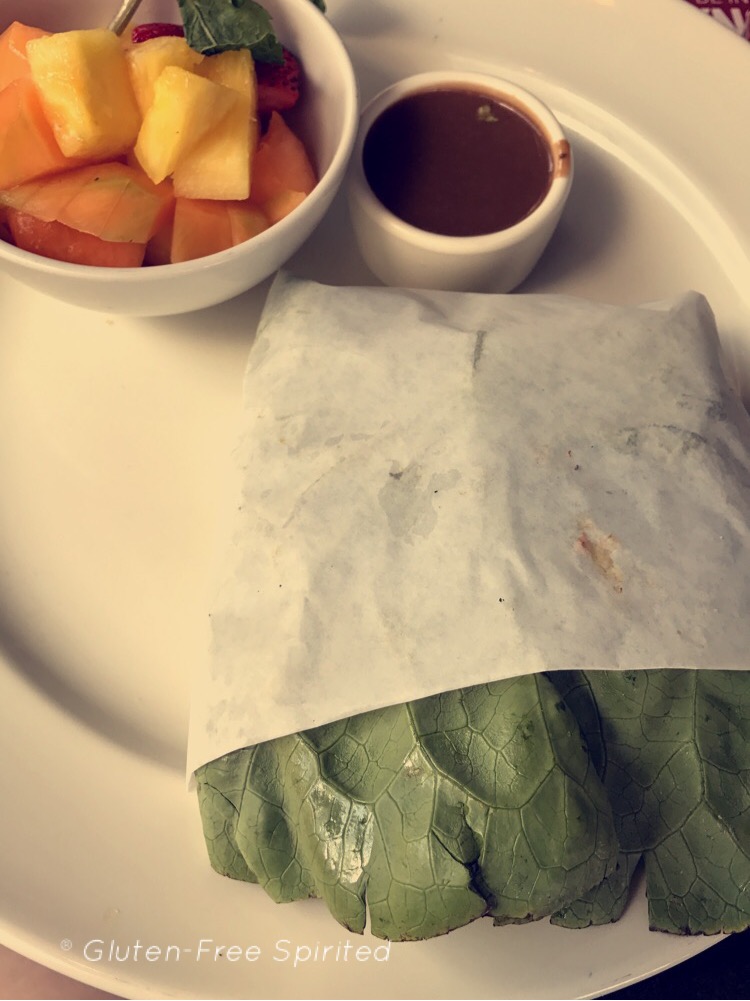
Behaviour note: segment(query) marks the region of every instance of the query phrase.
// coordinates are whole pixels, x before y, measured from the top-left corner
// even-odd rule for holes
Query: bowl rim
[[[329,42],[337,51],[345,84],[339,105],[342,109],[342,127],[335,150],[330,162],[310,193],[299,206],[288,215],[251,239],[225,250],[186,262],[123,268],[111,268],[60,261],[42,256],[15,246],[0,238],[0,265],[5,261],[16,266],[32,268],[38,273],[102,283],[134,281],[135,277],[149,284],[163,280],[167,274],[183,278],[219,267],[226,261],[246,255],[250,248],[262,248],[277,241],[290,228],[301,224],[305,230],[305,221],[315,214],[321,201],[326,199],[345,171],[355,143],[359,118],[359,88],[351,57],[339,33],[324,12],[309,0],[273,0],[277,5],[295,8],[328,37]]]

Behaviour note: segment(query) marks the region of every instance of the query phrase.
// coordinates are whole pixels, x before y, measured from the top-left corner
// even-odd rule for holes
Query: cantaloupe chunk
[[[175,200],[172,182],[169,178],[156,186],[158,190],[168,195],[169,199],[168,209],[160,218],[157,228],[147,243],[144,264],[149,265],[161,265],[170,263],[173,226],[174,222]],[[147,180],[146,176],[136,161],[135,168]]]
[[[27,41],[37,38],[44,37],[49,33],[41,29],[23,24],[15,20],[0,36],[0,91],[16,79],[24,78],[30,75],[30,70],[26,52]]]
[[[263,212],[271,224],[278,222],[287,216],[303,202],[307,196],[304,192],[288,190],[280,192],[273,196],[263,203]]]
[[[69,161],[60,149],[44,113],[35,86],[29,77],[20,77],[0,91],[0,189],[8,188],[39,177],[79,165],[81,161]]]
[[[233,245],[237,245],[246,241],[268,229],[270,224],[264,212],[247,200],[243,202],[227,202],[227,211],[229,216]]]
[[[147,244],[144,259],[144,265],[155,266],[165,265],[171,263],[172,244],[174,224],[174,206]]]
[[[254,158],[251,191],[251,199],[257,204],[262,205],[273,197],[284,192],[293,191],[309,194],[317,182],[316,175],[304,145],[277,112],[272,112],[267,130],[261,140]]]
[[[81,168],[0,192],[0,204],[48,222],[57,222],[109,242],[146,243],[157,230],[170,210],[173,199],[169,189],[155,187],[141,172],[120,163],[107,163]]]
[[[172,263],[180,263],[196,259],[226,250],[233,245],[230,220],[224,203],[220,201],[187,199],[176,197],[171,252],[170,258]]]
[[[255,236],[267,229],[269,224],[263,213],[248,201],[236,202],[177,198],[175,208],[170,259],[173,264],[196,259],[226,250]]]
[[[202,55],[189,47],[184,38],[172,36],[159,36],[134,45],[126,49],[125,55],[132,87],[142,115],[144,115],[153,102],[155,82],[167,66],[177,66],[189,71],[195,71],[205,59]]]
[[[138,267],[142,265],[146,244],[122,242],[108,242],[87,233],[83,233],[57,222],[46,222],[26,213],[8,208],[8,224],[13,242],[22,249],[52,259],[71,263],[105,267]]]
[[[135,141],[141,122],[141,117],[130,82],[124,53],[117,36],[105,28],[56,33],[29,41],[26,50],[32,77],[40,95],[42,105],[61,149],[66,156],[114,157],[124,153]]]
[[[181,157],[196,145],[206,133],[221,122],[236,102],[236,93],[205,78],[176,66],[168,66],[162,72],[154,84],[154,99],[144,118],[135,146],[136,157],[148,176],[157,184],[173,172]]]

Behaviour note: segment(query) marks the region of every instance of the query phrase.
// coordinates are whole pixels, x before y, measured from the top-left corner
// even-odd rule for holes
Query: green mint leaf
[[[236,752],[197,771],[199,801],[210,860],[219,873],[259,883],[276,902],[316,896],[324,899],[335,918],[346,928],[360,933],[369,917],[372,934],[394,940],[427,939],[489,914],[499,924],[539,919],[572,903],[614,871],[618,850],[609,803],[573,716],[547,677],[541,675],[461,690],[369,713]]]
[[[255,57],[267,61],[282,61],[281,46],[274,34],[270,16],[260,5],[251,0],[178,0],[188,44],[198,52],[207,55],[235,49],[249,48]]]

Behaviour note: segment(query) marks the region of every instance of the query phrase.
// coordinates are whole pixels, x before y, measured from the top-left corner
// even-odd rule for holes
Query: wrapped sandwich
[[[210,861],[223,874],[258,883],[278,902],[321,896],[341,925],[394,940],[429,938],[488,914],[499,924],[545,918],[576,927],[617,919],[625,904],[636,867],[644,859],[652,925],[664,931],[716,933],[750,924],[749,768],[750,654],[745,616],[750,603],[750,420],[723,373],[715,324],[706,300],[692,292],[673,302],[637,308],[597,304],[560,296],[504,296],[323,286],[281,275],[273,286],[246,371],[242,428],[235,451],[237,482],[211,623],[212,653],[194,688],[188,768],[195,775]]]

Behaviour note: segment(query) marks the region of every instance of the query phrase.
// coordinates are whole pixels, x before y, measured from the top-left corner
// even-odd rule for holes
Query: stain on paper
[[[616,561],[616,556],[621,544],[615,535],[601,531],[591,520],[587,519],[580,523],[576,546],[580,552],[586,555],[619,594],[623,591],[623,583],[621,570]]]

